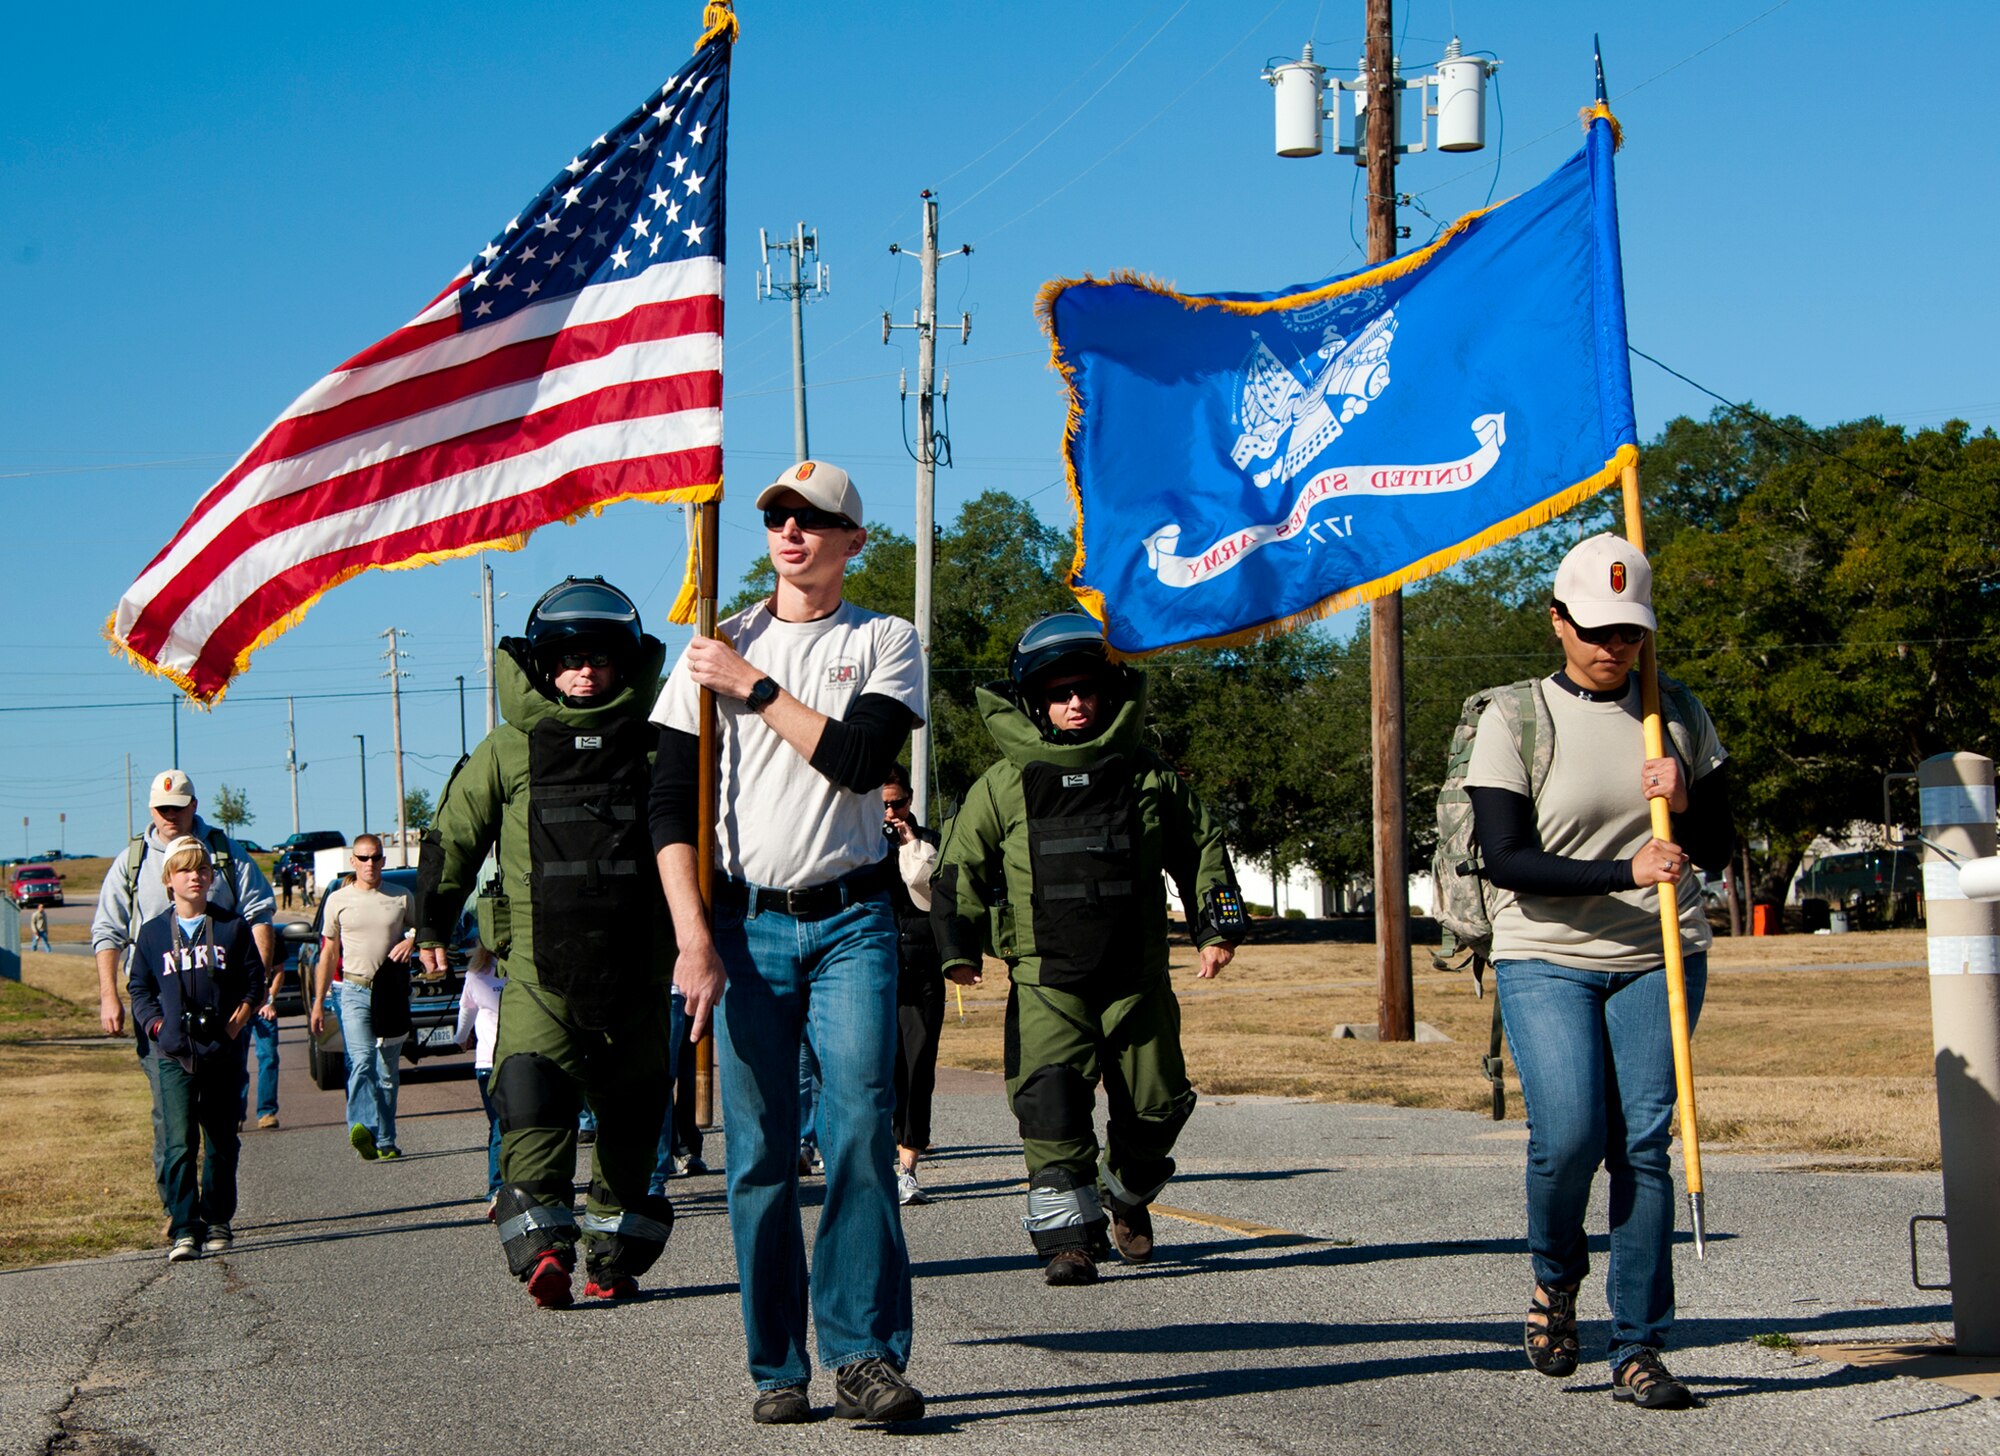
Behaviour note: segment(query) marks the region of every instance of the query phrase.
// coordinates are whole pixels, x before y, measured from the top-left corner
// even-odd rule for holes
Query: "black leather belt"
[[[790,889],[754,887],[740,881],[723,879],[714,889],[717,906],[766,913],[783,913],[798,919],[811,920],[828,917],[852,904],[875,896],[888,889],[893,871],[888,860],[854,872],[842,879],[814,886]]]

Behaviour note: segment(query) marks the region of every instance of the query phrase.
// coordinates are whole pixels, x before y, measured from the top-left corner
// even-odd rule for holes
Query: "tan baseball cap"
[[[196,795],[190,779],[184,771],[172,769],[160,773],[152,780],[149,797],[149,807],[185,807],[195,802]]]
[[[1563,604],[1571,621],[1581,627],[1592,628],[1631,623],[1653,630],[1658,626],[1652,606],[1652,570],[1644,554],[1623,538],[1607,532],[1584,540],[1565,556],[1556,572],[1553,596]]]
[[[785,491],[795,492],[815,507],[842,515],[859,526],[864,523],[862,498],[845,470],[822,461],[806,460],[793,465],[759,493],[755,504],[761,511]]]

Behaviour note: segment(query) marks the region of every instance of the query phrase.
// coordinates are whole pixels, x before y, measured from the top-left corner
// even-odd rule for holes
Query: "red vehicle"
[[[60,907],[64,904],[62,884],[55,870],[48,864],[18,866],[14,871],[11,886],[12,897],[18,906],[46,905]]]

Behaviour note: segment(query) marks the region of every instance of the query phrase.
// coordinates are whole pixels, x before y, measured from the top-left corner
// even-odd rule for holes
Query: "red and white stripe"
[[[624,498],[704,500],[721,480],[722,263],[708,256],[651,266],[634,278],[598,284],[460,333],[457,282],[411,323],[363,352],[300,396],[213,488],[121,599],[110,627],[124,649],[206,701],[218,697],[252,650],[288,626],[317,596],[358,572],[511,542],[536,528]]]

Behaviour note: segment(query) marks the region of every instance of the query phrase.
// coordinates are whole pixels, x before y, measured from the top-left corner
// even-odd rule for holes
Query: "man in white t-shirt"
[[[920,648],[912,624],[843,602],[844,569],[866,544],[860,495],[841,468],[804,460],[759,494],[776,582],[773,596],[723,621],[715,638],[695,637],[675,667],[651,717],[662,726],[649,818],[679,946],[676,975],[696,1041],[714,1018],[723,1098],[728,1198],[758,1423],[809,1421],[806,1260],[798,1204],[798,1072],[801,1038],[809,1039],[822,1071],[818,1134],[827,1185],[811,1263],[810,1297],[821,1363],[837,1371],[835,1416],[883,1423],[921,1417],[924,1397],[904,1379],[911,1338],[911,1281],[894,1188],[893,1099],[897,938],[882,850],[881,783],[924,706]],[[696,845],[699,689],[712,690],[717,705],[720,808],[712,844]],[[712,931],[697,887],[698,853],[716,865]]]
[[[408,888],[383,881],[384,852],[379,837],[364,833],[355,839],[349,851],[355,878],[327,898],[322,917],[322,946],[309,1011],[310,1030],[317,1037],[323,1030],[329,989],[338,986],[334,997],[347,1059],[347,1113],[351,1144],[364,1161],[393,1160],[401,1156],[396,1140],[399,1056],[407,1031],[384,1037],[376,1034],[375,991],[378,976],[407,978],[407,965],[414,948],[415,900]]]

